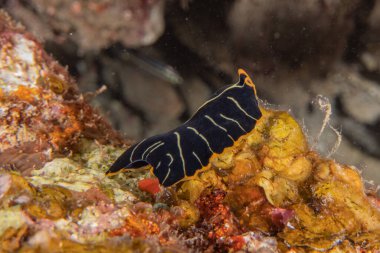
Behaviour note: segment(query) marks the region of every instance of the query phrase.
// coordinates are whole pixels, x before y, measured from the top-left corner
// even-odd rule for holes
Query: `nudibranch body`
[[[128,169],[139,168],[150,164],[153,168],[153,172],[163,186],[170,186],[188,177],[195,175],[195,173],[208,165],[210,159],[213,155],[222,153],[225,148],[230,147],[242,136],[253,130],[258,119],[262,116],[258,103],[255,86],[251,79],[244,70],[238,69],[239,79],[238,83],[226,87],[214,95],[211,99],[204,103],[192,117],[182,125],[164,134],[154,136],[146,139],[132,146],[122,154],[110,168],[106,174],[113,174]]]

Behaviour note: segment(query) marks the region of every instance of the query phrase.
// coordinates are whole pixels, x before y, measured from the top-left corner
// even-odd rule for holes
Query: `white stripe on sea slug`
[[[221,129],[225,132],[226,132],[226,133],[230,139],[234,142],[234,140],[228,133],[227,129],[217,124],[209,115],[205,115],[205,117],[211,121],[214,125]]]
[[[212,153],[215,153],[211,148],[209,143],[207,139],[194,128],[192,127],[187,127],[187,129],[189,129],[193,131],[201,138],[202,138],[207,145],[209,149]]]
[[[222,114],[219,114],[221,117],[227,120],[231,121],[235,123],[246,133],[248,132],[241,126],[239,122],[234,119],[228,117]]]
[[[237,107],[248,117],[252,119],[257,121],[257,119],[248,114],[235,99],[231,97],[228,97],[226,98],[234,102]]]
[[[178,132],[174,132],[175,136],[176,134],[177,140],[177,144],[179,151],[180,156],[181,158],[182,164],[184,175],[185,176],[186,176],[185,163],[184,156],[183,158],[182,150],[180,142],[180,134]]]

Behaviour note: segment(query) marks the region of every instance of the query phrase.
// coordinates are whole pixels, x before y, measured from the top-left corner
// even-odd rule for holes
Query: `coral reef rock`
[[[71,0],[36,0],[25,2],[12,0],[7,3],[6,7],[9,12],[28,27],[32,33],[37,35],[40,39],[54,41],[58,43],[62,43],[72,40],[78,45],[81,51],[99,50],[108,46],[116,42],[120,42],[129,47],[136,47],[149,45],[156,41],[162,33],[164,29],[164,0],[152,0],[148,1],[142,0],[119,0],[115,1],[103,0],[99,1]]]
[[[0,138],[0,165],[28,174],[34,167],[38,168],[57,154],[70,153],[81,138],[95,139],[100,142],[107,143],[117,143],[121,141],[116,132],[91,108],[82,95],[78,93],[77,87],[73,80],[68,74],[67,70],[60,65],[49,56],[38,42],[19,25],[11,21],[7,15],[1,12],[0,17]]]

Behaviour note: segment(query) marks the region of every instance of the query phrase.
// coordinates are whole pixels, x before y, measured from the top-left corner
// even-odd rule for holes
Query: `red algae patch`
[[[159,182],[157,178],[145,178],[147,179],[143,179],[138,182],[138,186],[141,191],[144,191],[149,193],[153,195],[159,192],[160,190]]]

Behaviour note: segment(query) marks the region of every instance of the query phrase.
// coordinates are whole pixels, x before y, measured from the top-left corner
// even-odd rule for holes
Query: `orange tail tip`
[[[257,96],[256,88],[255,85],[250,77],[245,70],[244,70],[240,68],[238,70],[238,75],[241,76],[241,75],[245,76],[245,83],[249,86],[251,86],[254,90],[255,95]]]

